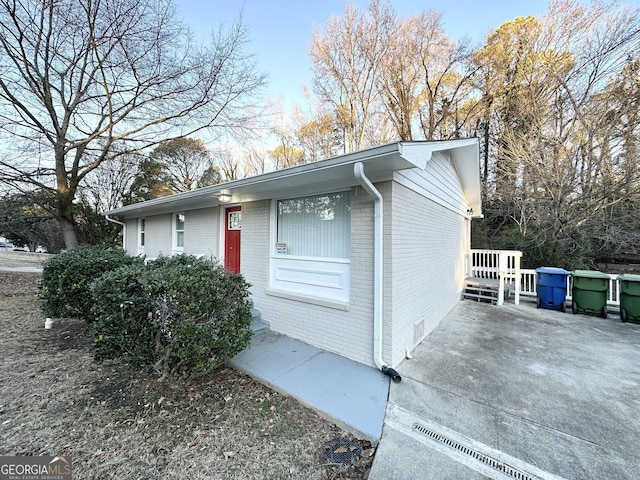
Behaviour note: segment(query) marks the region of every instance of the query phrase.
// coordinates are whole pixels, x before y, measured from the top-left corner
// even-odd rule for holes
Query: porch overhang
[[[315,162],[195,190],[126,206],[106,212],[110,216],[116,216],[126,219],[225,205],[219,201],[218,196],[223,193],[231,194],[230,204],[234,204],[276,198],[283,198],[337,191],[359,185],[353,174],[353,164],[360,162],[364,165],[367,176],[373,183],[391,180],[395,171],[417,168],[424,169],[434,151],[450,151],[474,215],[481,213],[479,173],[478,144],[477,138],[463,140],[437,141],[397,142],[367,149]]]

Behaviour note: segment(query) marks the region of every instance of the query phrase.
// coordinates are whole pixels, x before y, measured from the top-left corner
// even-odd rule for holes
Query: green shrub
[[[77,317],[92,322],[91,311],[92,300],[89,289],[91,283],[105,273],[116,269],[124,265],[143,264],[142,259],[128,256],[120,247],[101,245],[81,247],[68,252],[57,255],[44,264],[41,285],[41,296],[44,301],[42,305],[43,313],[48,317]]]
[[[248,346],[252,333],[250,328],[251,314],[248,299],[248,284],[241,275],[231,274],[218,265],[186,254],[172,257],[162,257],[143,266],[137,265],[124,267],[103,276],[92,285],[93,305],[94,358],[98,361],[122,357],[134,367],[152,367],[159,376],[192,377],[206,373]]]

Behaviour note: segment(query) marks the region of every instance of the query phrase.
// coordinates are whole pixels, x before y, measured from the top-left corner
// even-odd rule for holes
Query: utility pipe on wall
[[[370,181],[365,174],[362,162],[356,162],[354,165],[354,175],[359,183],[374,200],[374,315],[374,337],[373,341],[374,359],[375,365],[385,374],[390,376],[395,383],[399,383],[401,379],[400,375],[392,368],[385,363],[382,355],[383,345],[383,239],[384,232],[383,215],[383,198],[381,194]]]
[[[106,220],[108,221],[122,226],[123,228],[122,233],[123,231],[123,238],[122,243],[123,243],[122,247],[125,251],[126,249],[126,224],[120,221],[116,220],[112,218],[108,215],[105,215]]]

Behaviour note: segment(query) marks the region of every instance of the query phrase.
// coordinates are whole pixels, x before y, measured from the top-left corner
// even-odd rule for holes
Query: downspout
[[[105,215],[106,220],[108,221],[122,226],[123,228],[122,233],[123,231],[123,238],[122,243],[123,243],[122,247],[125,251],[126,249],[126,224],[123,222],[116,220],[112,218],[109,215]]]
[[[359,183],[374,200],[374,311],[373,315],[374,319],[374,337],[373,341],[374,361],[376,366],[386,375],[390,376],[395,383],[401,382],[401,376],[392,368],[385,363],[382,356],[383,342],[383,246],[383,237],[384,233],[383,222],[383,197],[366,176],[362,162],[358,162],[354,164],[354,175]]]

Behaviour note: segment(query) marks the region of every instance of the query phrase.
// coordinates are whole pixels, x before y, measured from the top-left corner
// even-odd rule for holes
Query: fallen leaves
[[[37,295],[39,292],[38,283],[42,275],[38,273],[14,272],[6,272],[0,271],[0,284],[2,287],[0,290],[0,297],[22,296],[29,295]],[[43,319],[43,326],[44,324],[44,317]]]
[[[324,444],[321,452],[323,459],[327,461],[331,471],[331,478],[339,478],[344,480],[367,479],[370,471],[375,450],[369,441],[356,439],[351,433],[344,435],[340,435],[335,437]]]
[[[90,330],[85,323],[76,319],[60,319],[53,329],[45,331],[36,296],[0,297],[0,328],[5,334],[0,339],[0,350],[4,354],[0,360],[0,442],[8,453],[42,455],[52,451],[65,452],[74,457],[74,471],[79,478],[110,479],[118,472],[121,478],[174,478],[178,480],[193,478],[193,471],[212,473],[208,478],[217,478],[213,472],[224,472],[225,478],[256,480],[267,478],[325,480],[332,477],[331,466],[318,458],[318,451],[325,440],[338,434],[340,430],[291,398],[273,391],[261,383],[226,366],[187,385],[159,382],[145,373],[131,371],[123,362],[114,361],[94,365],[89,352]],[[352,466],[347,470],[350,480],[364,480],[359,467]],[[78,340],[71,349],[69,335]]]

